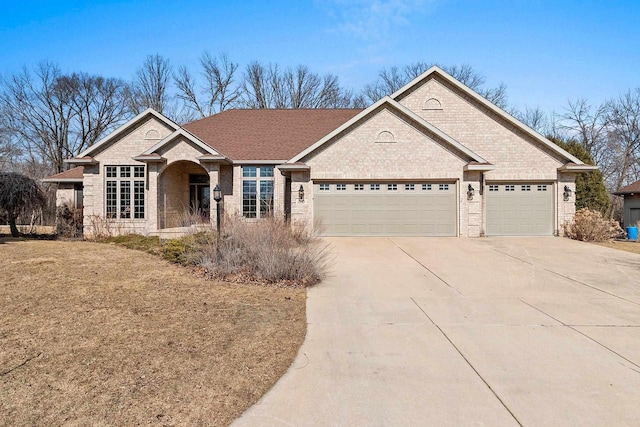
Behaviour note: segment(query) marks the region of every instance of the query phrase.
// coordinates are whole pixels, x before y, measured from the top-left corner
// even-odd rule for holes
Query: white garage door
[[[553,235],[553,184],[523,183],[508,183],[492,184],[488,183],[486,193],[486,210],[487,214],[486,229],[486,235]]]
[[[457,232],[457,223],[456,184],[452,182],[409,183],[399,182],[326,183],[316,182],[314,186],[314,218],[322,236],[455,236]]]

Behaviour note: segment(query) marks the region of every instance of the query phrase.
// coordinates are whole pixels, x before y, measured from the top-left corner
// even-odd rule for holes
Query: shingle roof
[[[636,182],[630,184],[626,186],[621,188],[613,194],[620,195],[636,193],[640,193],[640,181],[636,181]]]
[[[362,111],[357,109],[233,109],[186,124],[182,127],[222,154],[234,160],[288,160],[308,147]]]
[[[84,167],[78,166],[57,174],[48,177],[43,181],[47,182],[81,181],[83,180],[83,175]]]

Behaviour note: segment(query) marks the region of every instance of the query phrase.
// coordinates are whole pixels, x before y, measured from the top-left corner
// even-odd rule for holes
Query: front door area
[[[204,220],[209,220],[210,204],[210,192],[209,179],[208,175],[193,175],[193,174],[189,176],[189,183],[190,191],[189,193],[190,201],[189,205],[191,214],[200,217]]]

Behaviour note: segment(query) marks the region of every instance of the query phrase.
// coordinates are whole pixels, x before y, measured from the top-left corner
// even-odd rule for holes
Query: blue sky
[[[57,63],[63,71],[81,71],[129,79],[148,54],[158,53],[170,59],[174,66],[185,65],[195,71],[201,53],[206,50],[213,54],[225,52],[242,66],[251,60],[277,63],[283,66],[303,64],[320,73],[331,72],[338,75],[343,84],[356,90],[374,79],[382,67],[421,61],[448,64],[469,64],[487,77],[487,85],[507,84],[510,104],[521,108],[525,105],[560,111],[570,98],[585,97],[595,104],[640,85],[640,1],[573,1],[413,0],[215,1],[141,1],[24,1],[19,2],[3,1],[0,7],[0,74],[13,73],[24,65],[31,66],[44,59]]]

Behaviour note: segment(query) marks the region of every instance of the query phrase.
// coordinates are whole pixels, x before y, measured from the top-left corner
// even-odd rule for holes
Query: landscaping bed
[[[306,333],[304,288],[227,284],[193,276],[183,267],[170,263],[158,256],[111,245],[84,242],[0,240],[0,425],[227,425],[269,390],[291,364]],[[154,253],[154,247],[138,248]]]

